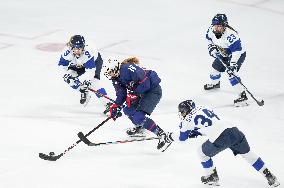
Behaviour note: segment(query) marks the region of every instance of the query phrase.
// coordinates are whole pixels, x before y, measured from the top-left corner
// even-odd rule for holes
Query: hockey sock
[[[216,85],[220,80],[221,76],[221,73],[217,71],[215,69],[210,73],[210,77],[212,84]]]
[[[165,132],[157,125],[156,124],[153,120],[147,117],[146,116],[145,121],[143,125],[144,128],[152,132],[156,135],[158,135],[158,134],[160,131]]]
[[[204,154],[202,150],[202,146],[198,149],[198,153],[201,160],[201,165],[202,163],[203,168],[205,171],[206,175],[208,175],[212,174],[214,169],[215,169],[215,166],[214,166],[212,158],[209,157]]]
[[[249,152],[245,154],[241,154],[242,157],[251,165],[259,172],[264,175],[263,172],[266,168],[265,164],[260,157],[259,157],[254,153],[250,151]]]

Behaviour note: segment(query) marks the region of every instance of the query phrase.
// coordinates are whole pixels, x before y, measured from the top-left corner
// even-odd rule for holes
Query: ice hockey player
[[[102,67],[103,61],[99,52],[93,51],[85,43],[85,39],[81,34],[72,36],[64,49],[59,61],[58,66],[63,68],[64,72],[63,78],[66,83],[72,88],[81,92],[81,96],[80,103],[85,106],[87,105],[91,96],[89,93],[88,87],[94,89],[105,95],[107,94],[105,89],[100,87],[99,86],[100,75]],[[100,98],[99,94],[97,97]]]
[[[221,73],[228,72],[230,84],[239,92],[238,98],[234,100],[235,106],[242,106],[247,105],[247,101],[248,99],[245,90],[239,82],[240,77],[238,77],[237,73],[240,69],[245,60],[246,56],[246,52],[241,40],[236,30],[229,26],[227,16],[224,14],[218,14],[213,17],[211,25],[207,31],[206,36],[208,43],[208,47],[209,55],[214,58],[210,75],[210,83],[204,85],[204,90],[210,90],[220,88],[220,83]],[[237,76],[238,78],[234,77]]]
[[[170,145],[173,142],[167,138],[169,133],[164,132],[162,128],[160,127],[149,117],[154,110],[156,106],[159,102],[162,96],[162,90],[160,84],[161,80],[158,76],[156,72],[152,70],[145,70],[139,66],[139,59],[135,57],[130,57],[121,62],[115,58],[111,58],[104,64],[105,72],[106,77],[111,80],[116,92],[116,98],[115,103],[111,104],[109,110],[111,117],[116,117],[117,112],[121,110],[122,105],[126,102],[127,105],[123,108],[123,112],[131,120],[135,127],[131,128],[126,131],[127,135],[132,136],[145,136],[145,129],[151,132],[160,137],[157,149],[161,151],[165,151]]]
[[[245,136],[239,129],[228,122],[224,120],[220,116],[216,114],[210,109],[206,107],[202,106],[196,106],[193,100],[187,100],[182,102],[178,106],[179,116],[181,120],[179,127],[180,131],[178,138],[174,138],[174,135],[170,135],[171,138],[183,141],[194,138],[199,139],[202,143],[198,150],[199,155],[201,160],[201,163],[206,174],[203,176],[201,178],[202,183],[210,185],[219,185],[219,177],[216,169],[213,163],[212,157],[213,157],[225,149],[230,148],[234,155],[240,155],[257,171],[267,179],[269,185],[276,187],[280,184],[277,179],[266,166],[262,159],[252,151],[249,145]]]

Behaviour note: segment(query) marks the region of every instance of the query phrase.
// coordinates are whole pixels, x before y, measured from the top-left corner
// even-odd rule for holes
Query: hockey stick
[[[79,144],[82,140],[81,139],[77,141],[75,142],[77,143],[75,143],[69,147],[62,153],[61,153],[58,155],[54,155],[54,152],[50,152],[49,155],[43,153],[39,153],[39,157],[42,159],[50,161],[55,161],[64,155],[69,151]],[[110,117],[109,117],[106,119],[94,128],[88,133],[85,135],[83,136],[85,137],[89,136],[91,134],[100,127],[104,124],[109,120],[112,118]]]
[[[259,100],[256,99],[253,95],[242,82],[240,78],[238,76],[237,77],[233,71],[231,71],[228,65],[224,63],[222,59],[218,58],[227,69],[228,71],[229,69],[230,73],[227,71],[226,71],[229,76],[230,76],[230,74],[234,76],[243,87],[246,91],[246,92],[250,94],[250,95],[255,101],[259,106],[263,106],[264,104],[264,100],[259,101]]]
[[[80,133],[79,131],[78,136],[83,142],[89,146],[96,146],[103,145],[120,144],[134,142],[144,141],[148,140],[152,140],[159,139],[159,137],[151,137],[147,138],[135,139],[125,140],[111,141],[98,143],[94,143],[89,140],[81,131]]]
[[[98,95],[107,99],[114,103],[116,103],[115,100],[114,100],[110,98],[106,95],[103,94],[96,90],[89,88],[88,87],[89,90],[97,94]]]

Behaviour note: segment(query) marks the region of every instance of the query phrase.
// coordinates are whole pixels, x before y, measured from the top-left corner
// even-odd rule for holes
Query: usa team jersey
[[[206,38],[207,39],[209,44],[213,44],[224,49],[227,54],[232,56],[231,61],[232,62],[237,62],[241,55],[241,54],[245,52],[245,49],[237,33],[233,30],[227,27],[221,37],[218,39],[213,32],[213,26],[211,25],[207,31]]]
[[[196,106],[185,118],[180,124],[179,129],[180,127],[180,134],[179,139],[180,141],[184,141],[188,139],[188,138],[192,133],[197,132],[202,134],[202,136],[206,136],[211,142],[214,142],[219,136],[227,127],[232,125],[230,123],[222,120],[210,109],[206,107],[200,106]]]

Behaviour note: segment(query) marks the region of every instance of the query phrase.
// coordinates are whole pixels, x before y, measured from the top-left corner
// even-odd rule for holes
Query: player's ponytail
[[[136,57],[132,57],[128,58],[124,60],[123,60],[121,64],[127,64],[132,63],[138,65],[140,64],[140,62],[138,58]]]
[[[229,25],[225,26],[232,30],[238,34],[238,33],[234,28]]]

